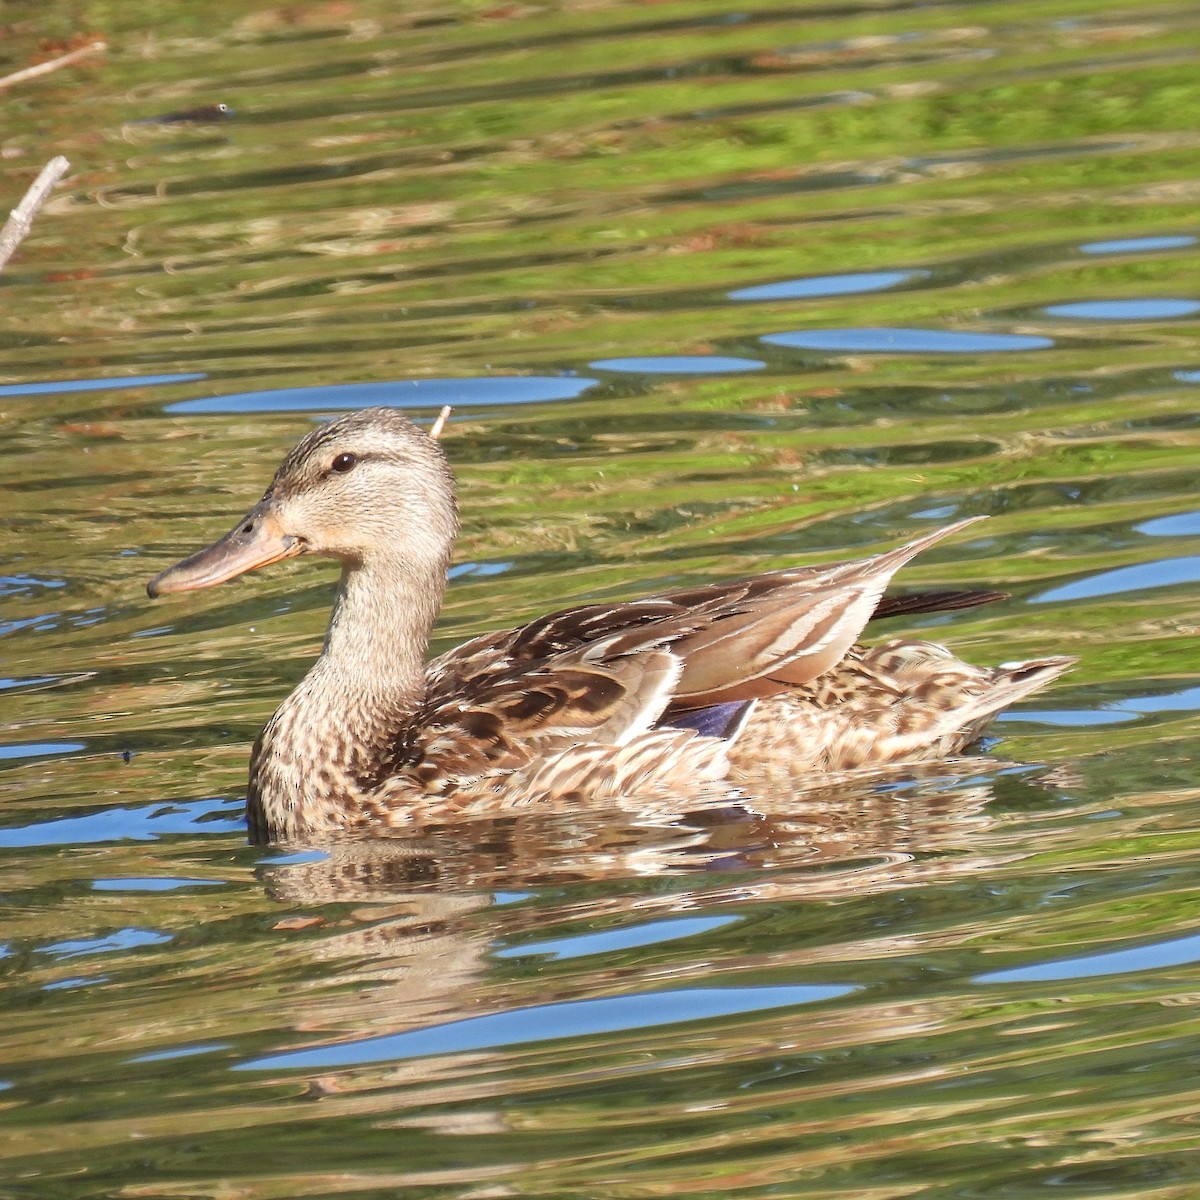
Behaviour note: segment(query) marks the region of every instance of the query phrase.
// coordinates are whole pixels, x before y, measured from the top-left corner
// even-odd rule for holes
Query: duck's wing
[[[1008,599],[1009,593],[987,590],[957,590],[953,591],[937,591],[883,596],[870,619],[875,620],[904,615],[915,615],[971,608]]]
[[[681,639],[675,647],[686,663],[671,707],[674,712],[763,697],[811,680],[831,668],[843,658],[877,610],[888,582],[898,569],[922,551],[982,518],[971,518],[931,532],[900,547],[868,559],[823,566],[785,570],[745,581],[743,597],[729,602],[713,600],[699,611],[713,611],[715,620]]]
[[[427,702],[416,723],[418,742],[410,748],[412,770],[428,772],[431,780],[451,774],[468,779],[493,771],[515,769],[562,746],[585,744],[625,745],[669,714],[730,705],[726,736],[740,705],[813,679],[840,661],[878,608],[890,576],[918,553],[981,518],[973,518],[935,531],[894,550],[863,560],[789,569],[672,592],[622,604],[582,606],[551,614],[519,628],[477,638],[432,661],[427,672]]]
[[[415,722],[408,771],[431,790],[449,790],[498,772],[507,772],[554,759],[559,752],[577,746],[631,747],[638,738],[650,730],[670,701],[683,667],[677,655],[647,642],[637,653],[611,654],[608,640],[585,644],[536,663],[513,663],[500,655],[474,660],[468,673],[433,673],[425,705]]]

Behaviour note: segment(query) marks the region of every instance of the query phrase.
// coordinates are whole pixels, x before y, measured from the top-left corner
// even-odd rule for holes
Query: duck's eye
[[[336,456],[331,463],[331,471],[339,473],[345,473],[351,470],[357,464],[358,459],[355,454],[348,452],[343,452]]]

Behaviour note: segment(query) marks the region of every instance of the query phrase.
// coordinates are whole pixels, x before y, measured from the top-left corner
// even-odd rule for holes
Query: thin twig
[[[434,440],[438,440],[445,428],[447,422],[452,410],[452,406],[446,405],[441,409],[439,414],[429,432],[429,436]]]
[[[97,40],[58,57],[15,72],[0,78],[0,89],[4,89],[26,80],[46,74],[75,62],[93,53],[107,49],[107,44],[102,40]]]
[[[17,207],[12,210],[0,233],[0,271],[4,267],[20,243],[29,232],[33,218],[44,203],[52,190],[71,165],[64,156],[57,156],[46,164]]]

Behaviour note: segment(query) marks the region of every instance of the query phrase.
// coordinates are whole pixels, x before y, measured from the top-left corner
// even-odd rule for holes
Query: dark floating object
[[[225,103],[211,104],[136,120],[128,123],[135,124],[165,124],[210,123],[218,122],[235,116],[235,110]]]

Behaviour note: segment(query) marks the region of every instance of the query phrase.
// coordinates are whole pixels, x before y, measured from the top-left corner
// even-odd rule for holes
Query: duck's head
[[[206,588],[282,559],[308,554],[335,557],[350,569],[385,564],[418,577],[433,574],[440,589],[457,526],[453,478],[441,448],[433,438],[393,409],[371,408],[345,415],[310,432],[285,458],[264,496],[225,537],[157,575],[146,587],[150,596]]]

